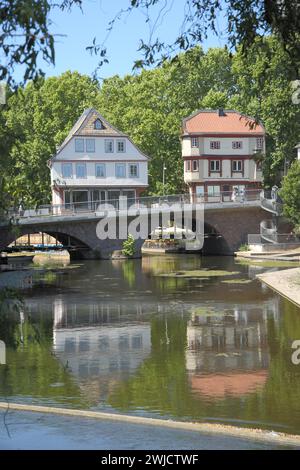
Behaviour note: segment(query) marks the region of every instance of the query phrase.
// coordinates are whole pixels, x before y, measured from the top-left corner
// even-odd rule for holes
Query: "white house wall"
[[[204,158],[199,161],[199,171],[185,171],[184,178],[185,182],[196,182],[205,179],[206,181],[220,179],[223,183],[225,179],[239,181],[241,180],[262,181],[262,171],[255,171],[256,163],[252,160],[244,159],[244,174],[237,172],[231,173],[231,160],[222,159],[222,177],[220,172],[212,172],[209,176],[209,160]]]
[[[221,138],[218,136],[214,137],[198,137],[199,147],[191,147],[191,137],[184,137],[182,141],[182,155],[186,157],[193,156],[209,155],[214,156],[214,155],[219,156],[229,155],[231,156],[248,155],[252,155],[257,146],[256,137],[247,137],[241,138],[239,137]],[[220,149],[210,149],[210,141],[220,141]],[[242,141],[242,149],[232,149],[232,142],[236,141]]]
[[[92,136],[85,137],[75,136],[76,139],[85,138],[83,139],[90,138],[95,140],[95,152],[88,153],[84,152],[75,152],[75,142],[74,138],[61,150],[55,158],[55,160],[61,161],[62,160],[77,160],[94,161],[99,159],[104,160],[111,161],[112,159],[115,161],[121,161],[125,159],[130,161],[135,160],[148,160],[132,143],[129,139],[118,137],[99,137],[91,135]],[[105,153],[105,140],[112,140],[114,143],[114,153]],[[125,140],[126,144],[125,152],[116,152],[117,140]]]
[[[138,173],[138,177],[134,178],[127,177],[123,178],[117,178],[115,175],[115,168],[116,160],[114,155],[114,161],[105,160],[102,158],[97,161],[100,163],[105,163],[106,177],[102,178],[96,178],[96,159],[92,159],[88,160],[84,158],[71,162],[73,167],[73,178],[62,178],[62,161],[54,161],[51,170],[51,177],[52,181],[57,180],[63,180],[67,187],[77,186],[82,187],[93,186],[98,187],[106,187],[135,186],[133,187],[142,186],[146,186],[148,182],[147,161],[138,161]],[[87,174],[87,178],[76,178],[76,163],[80,162],[86,163]],[[126,175],[129,175],[129,163],[132,162],[136,163],[137,161],[130,158],[126,161],[122,160],[126,166]]]

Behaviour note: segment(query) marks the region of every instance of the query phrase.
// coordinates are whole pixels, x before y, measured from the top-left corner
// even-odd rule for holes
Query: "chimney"
[[[226,115],[223,108],[219,108],[218,113],[219,117],[223,117],[226,116]]]

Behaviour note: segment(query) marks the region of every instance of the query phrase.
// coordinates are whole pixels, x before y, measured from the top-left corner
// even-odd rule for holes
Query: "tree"
[[[55,35],[51,33],[51,27],[52,23],[50,17],[53,10],[59,8],[63,10],[68,9],[75,5],[81,6],[82,0],[61,0],[57,2],[45,0],[2,0],[0,4],[0,55],[2,59],[0,63],[0,81],[5,80],[10,84],[15,84],[13,76],[14,70],[17,65],[21,65],[24,69],[23,79],[24,83],[28,80],[35,79],[44,74],[42,70],[39,66],[40,59],[48,63],[55,64]]]
[[[7,131],[6,124],[6,120],[5,113],[7,109],[7,104],[0,104],[0,220],[6,216],[7,209],[11,203],[11,198],[7,190],[7,179],[5,175],[7,174],[9,166],[9,152],[11,147],[13,143],[13,137],[12,133]],[[7,88],[7,97],[11,95],[11,90]]]
[[[167,45],[155,36],[155,24],[163,19],[167,21],[169,11],[174,7],[171,1],[161,0],[131,0],[129,10],[138,9],[143,9],[146,16],[146,21],[150,22],[151,11],[158,8],[158,15],[151,31],[148,42],[141,41],[140,49],[144,55],[144,61],[137,61],[135,65],[149,65],[155,63],[158,54],[163,61],[179,50],[187,50],[202,42],[207,36],[207,31],[212,31],[218,36],[226,31],[229,46],[235,48],[240,44],[245,55],[256,39],[271,34],[275,35],[289,55],[297,70],[300,64],[300,48],[299,37],[300,15],[300,6],[298,0],[246,0],[242,1],[230,0],[223,2],[219,0],[185,0],[184,5],[181,32],[171,44]],[[220,34],[218,20],[222,14],[227,20],[226,28]]]
[[[62,142],[84,109],[94,105],[99,89],[98,84],[88,77],[75,72],[67,72],[58,77],[52,77],[46,80],[40,79],[35,83],[31,82],[24,88],[20,88],[8,101],[5,116],[5,132],[13,136],[13,142],[8,153],[8,166],[5,173],[6,189],[18,205],[21,201],[27,206],[33,206],[37,204],[44,204],[50,202],[50,173],[47,162]]]
[[[296,160],[292,165],[287,174],[283,180],[282,188],[280,194],[284,202],[284,214],[299,230],[300,226],[300,161]]]
[[[200,43],[207,37],[207,32],[212,31],[217,35],[223,35],[226,31],[229,47],[234,49],[240,43],[245,54],[256,38],[271,34],[276,35],[293,64],[293,76],[298,74],[300,63],[300,43],[299,39],[300,7],[298,0],[246,0],[242,1],[230,0],[223,2],[219,0],[184,0],[182,10],[182,26],[178,35],[168,45],[157,36],[157,25],[167,20],[171,10],[177,7],[172,0],[128,0],[123,9],[109,22],[108,29],[112,30],[119,19],[135,10],[142,11],[145,15],[145,22],[151,26],[149,39],[142,38],[140,48],[142,59],[136,60],[135,67],[147,66],[161,63],[166,59],[176,56],[178,52],[188,50]],[[29,0],[3,0],[0,4],[0,54],[3,58],[0,65],[0,78],[12,83],[14,70],[17,65],[22,65],[24,69],[23,81],[34,79],[43,73],[39,65],[39,58],[49,63],[55,64],[55,35],[52,31],[51,15],[56,8],[71,10],[75,6],[85,9],[83,0]],[[100,66],[107,61],[107,53],[105,44],[98,44],[95,37],[91,46],[86,46],[89,51],[100,56]],[[218,29],[218,20],[221,16],[228,19],[223,31]]]
[[[102,86],[88,77],[75,73],[67,72],[59,77],[38,80],[23,87],[8,98],[6,107],[0,109],[0,166],[3,185],[2,201],[8,193],[16,204],[32,205],[50,202],[50,181],[47,163],[84,109],[91,106],[96,108],[115,126],[129,135],[142,151],[151,157],[149,161],[149,195],[175,194],[185,191],[180,140],[181,120],[200,108],[232,108],[264,122],[268,136],[267,154],[264,160],[265,185],[279,184],[285,163],[291,163],[295,157],[294,146],[299,142],[300,130],[300,107],[293,104],[291,86],[286,72],[290,66],[282,47],[276,38],[271,37],[254,43],[249,50],[247,60],[240,49],[232,56],[226,48],[214,48],[204,52],[200,46],[178,55],[176,62],[169,60],[159,67],[122,78],[115,76],[103,81]],[[163,166],[165,166],[165,186],[163,187]],[[255,155],[256,160],[262,155]]]
[[[257,121],[262,121],[266,129],[267,135],[267,153],[264,159],[264,173],[265,185],[270,187],[275,183],[279,184],[286,165],[292,162],[295,154],[294,149],[299,140],[300,132],[300,106],[293,103],[292,97],[293,91],[289,79],[292,67],[280,42],[274,37],[257,40],[248,51],[247,59],[239,48],[233,59],[232,72],[235,78],[235,92],[229,101],[229,107],[255,117]]]
[[[98,99],[98,108],[103,115],[118,128],[130,135],[134,142],[151,158],[149,162],[149,180],[150,184],[149,193],[153,195],[163,194],[163,164],[166,166],[165,193],[172,194],[184,191],[182,158],[180,140],[180,128],[182,120],[193,112],[202,107],[207,95],[215,93],[224,105],[234,91],[235,85],[231,70],[232,59],[226,49],[209,49],[206,54],[199,46],[192,50],[179,55],[177,62],[167,61],[162,66],[152,70],[144,70],[138,75],[129,75],[122,79],[117,76],[104,80]]]

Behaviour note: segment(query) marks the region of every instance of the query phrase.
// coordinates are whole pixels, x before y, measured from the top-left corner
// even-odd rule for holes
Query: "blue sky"
[[[97,43],[102,43],[107,34],[107,26],[109,22],[121,9],[125,9],[128,5],[128,0],[83,0],[83,13],[75,6],[71,12],[55,11],[50,18],[53,22],[52,32],[65,37],[56,36],[56,62],[55,67],[42,64],[47,76],[58,75],[67,70],[77,71],[81,73],[91,75],[97,66],[97,57],[91,55],[85,48],[92,44],[93,38],[97,37]],[[124,15],[122,19],[116,23],[106,42],[109,59],[109,64],[104,65],[99,73],[100,78],[105,78],[116,74],[123,75],[131,72],[134,61],[142,56],[137,51],[140,37],[147,39],[149,35],[149,27],[145,22],[145,17],[142,11],[135,11],[128,15]],[[184,0],[167,0],[166,3],[173,7],[157,29],[157,35],[166,42],[174,40],[182,23]],[[205,48],[224,45],[226,41],[210,34],[208,39],[204,44]],[[153,15],[152,20],[155,21],[157,10]]]

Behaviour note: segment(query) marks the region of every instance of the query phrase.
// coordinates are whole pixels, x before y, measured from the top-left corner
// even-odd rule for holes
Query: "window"
[[[126,177],[126,169],[125,164],[116,164],[116,177],[118,178],[122,178]]]
[[[210,149],[220,149],[220,141],[210,141]]]
[[[220,186],[218,185],[209,185],[207,188],[208,196],[220,196]]]
[[[256,138],[256,148],[261,150],[262,148],[263,150],[263,137],[258,137],[260,138]]]
[[[84,152],[84,139],[82,138],[76,138],[75,141],[75,151],[78,152]]]
[[[129,199],[134,199],[136,198],[136,194],[135,190],[122,190],[122,196],[126,196]]]
[[[70,196],[70,192],[69,190],[65,190],[64,193],[64,202],[67,207],[70,204],[71,200]]]
[[[242,172],[243,168],[243,165],[241,160],[233,160],[232,163],[232,171],[235,172]]]
[[[210,160],[210,171],[213,172],[220,172],[220,160]]]
[[[204,186],[196,186],[196,196],[199,197],[203,197],[204,195]]]
[[[106,191],[104,190],[93,190],[92,192],[91,190],[92,200],[94,202],[102,202],[106,200]]]
[[[233,141],[232,144],[232,148],[235,149],[242,149],[243,145],[243,142],[241,141]]]
[[[196,137],[192,137],[191,142],[191,146],[194,148],[199,146],[199,139]]]
[[[85,178],[87,177],[86,168],[86,164],[84,163],[77,163],[76,166],[76,178],[80,179],[81,178]]]
[[[89,139],[91,138],[87,139],[86,140],[86,152],[91,152],[89,153],[95,152],[95,139]]]
[[[143,343],[143,339],[141,334],[136,334],[136,335],[132,337],[131,342],[133,350],[134,349],[142,349]]]
[[[105,152],[108,153],[113,153],[113,140],[105,140]]]
[[[65,178],[72,178],[72,163],[63,163],[62,166],[62,177]]]
[[[94,122],[94,129],[100,130],[105,128],[104,127],[100,119],[96,119]]]
[[[191,162],[192,161],[188,160],[186,162],[186,171],[189,172],[191,171]]]
[[[138,164],[130,164],[129,167],[129,173],[130,177],[136,178],[137,176],[138,178]]]
[[[193,160],[192,163],[192,171],[198,171],[199,166],[198,165],[198,160]]]
[[[118,153],[122,153],[125,152],[125,140],[118,140],[117,143],[117,151]]]
[[[104,163],[100,163],[96,164],[96,178],[104,178],[106,174],[106,173],[105,169],[106,171],[105,164]]]

